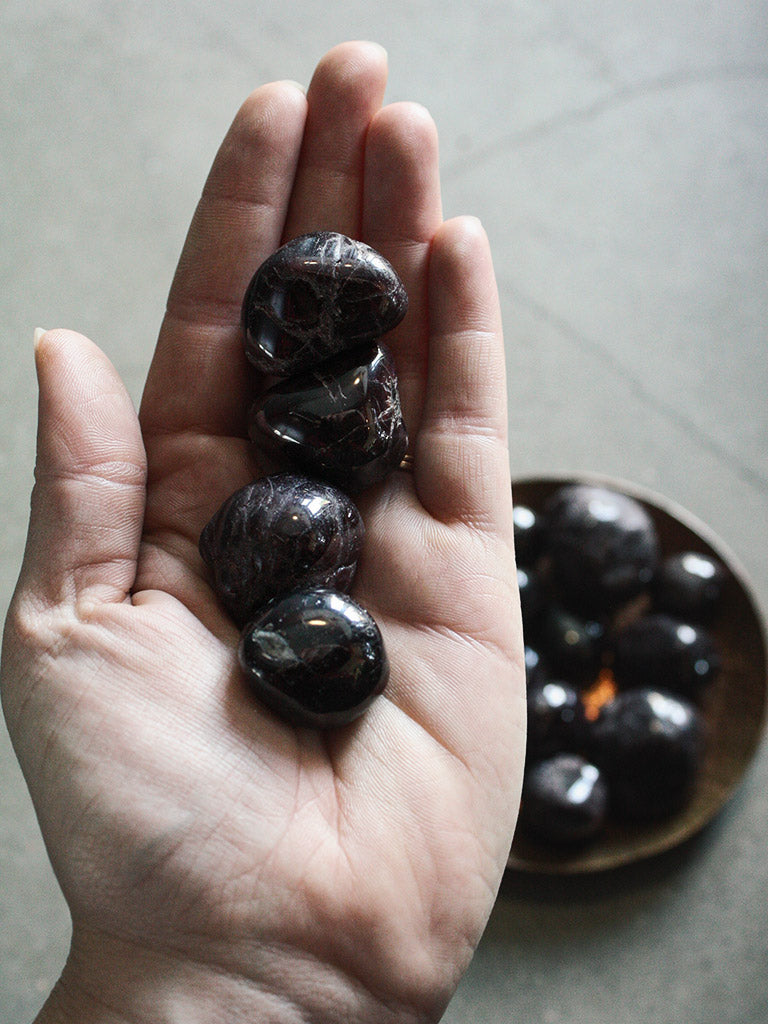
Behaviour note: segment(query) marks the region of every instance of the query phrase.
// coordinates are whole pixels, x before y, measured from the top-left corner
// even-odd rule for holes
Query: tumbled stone
[[[546,545],[552,564],[552,574],[564,600],[573,608],[591,614],[614,609],[635,596],[650,585],[659,560],[659,541],[652,518],[643,506],[630,496],[602,487],[580,484],[562,486],[550,498],[545,505]]]
[[[250,687],[259,699],[282,718],[294,725],[324,727],[345,724],[360,716],[387,684],[389,666],[380,631],[369,613],[343,594],[322,588],[292,594],[267,606],[243,631],[238,652],[240,663]]]
[[[654,686],[645,686],[625,691],[604,705],[590,735],[591,753],[595,762],[606,774],[610,786],[612,811],[619,816],[638,820],[658,818],[679,811],[690,797],[699,774],[706,744],[706,725],[702,714],[687,700]]]
[[[727,577],[726,569],[721,561],[704,553],[693,551],[682,551],[670,555],[664,559],[654,580],[653,594],[655,607],[661,611],[695,621],[707,621],[712,618],[719,606]]]
[[[694,700],[698,700],[720,672],[721,659],[712,635],[705,627],[686,622],[662,613],[641,615],[616,635],[613,647],[613,668],[617,683],[622,690],[646,685],[651,681],[655,685]]]
[[[593,838],[604,828],[609,806],[609,790],[603,774],[597,766],[590,763],[578,754],[559,752],[544,760],[534,763],[526,774],[520,813],[520,826],[532,836],[548,843],[575,845]]]
[[[387,260],[368,245],[338,233],[325,231],[303,235],[282,246],[262,264],[250,282],[244,299],[242,314],[246,353],[250,361],[263,373],[281,377],[300,372],[347,349],[379,338],[402,320],[407,310],[407,295],[398,275]]]
[[[201,556],[212,572],[214,590],[240,628],[263,606],[277,596],[298,588],[325,586],[344,591],[351,585],[364,536],[363,522],[357,508],[345,494],[331,485],[299,474],[281,473],[260,479],[241,488],[225,501],[202,531],[199,544]]]
[[[578,750],[582,748],[585,734],[588,727],[585,715],[585,708],[578,688],[566,680],[548,679],[527,687],[527,731],[526,762],[529,766],[536,760],[553,755],[559,751]]]
[[[345,489],[356,491],[380,481],[399,464],[407,448],[408,438],[402,415],[394,363],[384,346],[373,345],[364,347],[329,361],[309,372],[280,382],[261,395],[250,408],[249,435],[256,444],[283,453],[311,472]]]

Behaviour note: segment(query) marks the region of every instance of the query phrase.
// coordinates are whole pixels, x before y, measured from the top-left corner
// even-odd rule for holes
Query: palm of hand
[[[303,98],[286,85],[259,91],[243,109],[220,153],[185,247],[141,410],[149,485],[136,477],[138,428],[128,407],[104,399],[103,423],[112,414],[110,501],[122,507],[122,523],[99,540],[106,552],[79,569],[76,602],[56,602],[32,629],[28,610],[17,615],[17,633],[33,635],[34,662],[4,694],[9,722],[77,932],[156,949],[256,981],[290,956],[385,1003],[435,1015],[451,995],[490,910],[513,827],[522,761],[520,634],[514,574],[498,314],[484,239],[471,224],[440,222],[434,138],[424,113],[405,104],[379,111],[384,67],[372,51],[340,49],[328,56],[313,80],[302,152]],[[259,472],[241,429],[248,389],[234,310],[253,267],[286,236],[327,226],[371,241],[402,270],[411,299],[407,321],[392,340],[417,467],[413,477],[398,473],[360,500],[367,539],[353,594],[378,620],[393,664],[389,688],[357,723],[325,734],[291,728],[266,713],[246,692],[235,659],[236,633],[208,587],[195,546],[201,527],[223,498]],[[328,136],[344,140],[325,167],[320,159]],[[257,156],[265,169],[257,190],[247,170]],[[36,560],[30,555],[20,586],[19,609]],[[282,133],[265,114],[282,108]]]

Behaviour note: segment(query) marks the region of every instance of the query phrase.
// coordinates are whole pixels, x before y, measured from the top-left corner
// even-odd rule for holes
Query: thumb
[[[20,584],[44,605],[72,603],[86,599],[96,602],[124,600],[133,585],[144,512],[146,485],[146,459],[136,412],[119,376],[107,357],[88,339],[70,330],[35,332],[35,359],[39,389],[37,454],[29,531]]]

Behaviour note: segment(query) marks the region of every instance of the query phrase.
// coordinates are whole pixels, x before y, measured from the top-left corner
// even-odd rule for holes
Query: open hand
[[[438,1020],[472,954],[493,903],[515,825],[524,752],[524,670],[514,559],[503,343],[493,271],[485,234],[471,217],[442,221],[435,126],[423,108],[406,102],[383,106],[385,54],[371,43],[338,46],[320,61],[307,95],[290,82],[265,85],[246,100],[216,157],[179,263],[138,418],[114,369],[94,344],[67,330],[48,331],[37,346],[40,405],[37,467],[28,544],[4,639],[2,693],[7,722],[74,925],[70,960],[39,1021],[309,1021],[402,1022]],[[251,377],[243,352],[238,310],[249,278],[266,256],[299,232],[332,229],[366,241],[392,261],[410,296],[408,317],[386,340],[396,363],[415,465],[359,497],[367,538],[352,594],[379,623],[392,665],[389,686],[359,721],[326,733],[289,727],[262,707],[244,687],[236,659],[237,632],[216,601],[196,547],[201,528],[227,495],[262,473],[244,427]]]

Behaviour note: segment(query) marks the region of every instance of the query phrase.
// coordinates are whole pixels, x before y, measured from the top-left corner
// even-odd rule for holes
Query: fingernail
[[[386,48],[378,42],[374,41],[370,41],[370,45],[378,48],[383,56],[386,63],[388,63],[388,52]]]
[[[285,79],[284,84],[293,86],[306,95],[306,87],[301,83],[295,80],[289,79]]]
[[[41,339],[46,332],[46,329],[38,327],[36,327],[34,331],[33,345],[35,352],[39,345]]]

